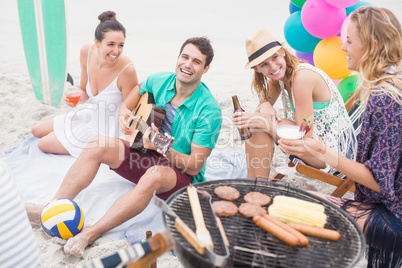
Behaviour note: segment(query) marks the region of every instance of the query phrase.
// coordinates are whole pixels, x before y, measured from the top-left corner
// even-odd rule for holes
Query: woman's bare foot
[[[41,224],[40,220],[41,218],[41,214],[44,207],[44,206],[32,204],[33,203],[26,203],[25,205],[27,213],[29,220],[32,224],[39,225]]]

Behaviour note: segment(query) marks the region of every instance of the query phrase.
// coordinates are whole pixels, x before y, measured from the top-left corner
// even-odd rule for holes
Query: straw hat
[[[275,39],[269,31],[265,29],[261,29],[246,39],[246,46],[247,54],[249,61],[245,66],[245,68],[250,68],[255,66],[259,64],[266,59],[271,56],[281,48],[283,47],[284,41],[282,44]]]

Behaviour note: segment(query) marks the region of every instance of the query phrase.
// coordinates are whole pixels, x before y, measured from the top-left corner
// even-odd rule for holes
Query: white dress
[[[94,97],[90,87],[89,68],[87,68],[88,80],[86,87],[86,92],[89,97],[90,107],[80,108],[73,108],[67,114],[56,116],[54,120],[54,131],[58,139],[73,157],[78,157],[92,137],[99,136],[105,136],[117,138],[120,137],[120,132],[118,124],[118,114],[119,108],[123,102],[123,97],[121,92],[117,86],[117,81],[119,76],[127,66],[133,63],[129,63],[122,69],[114,80],[103,90]],[[88,53],[87,66],[89,66],[89,51]]]

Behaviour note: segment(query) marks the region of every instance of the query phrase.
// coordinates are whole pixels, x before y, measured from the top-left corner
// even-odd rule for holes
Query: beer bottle
[[[147,232],[146,230],[146,239],[149,240],[152,236],[152,231],[148,230]],[[157,267],[157,263],[156,260],[152,262],[151,265],[147,266],[147,268],[155,268]]]
[[[249,128],[238,128],[241,140],[246,140],[251,138],[252,136],[252,134]],[[232,97],[234,108],[234,112],[236,112],[240,111],[244,112],[244,111],[241,107],[239,102],[238,99],[237,95],[233,95]]]
[[[129,263],[126,267],[129,268],[143,268],[156,262],[157,257],[158,257],[169,250],[173,248],[174,244],[174,239],[168,230],[162,230],[161,232],[157,233],[153,236],[152,236],[147,240],[152,250],[152,252],[134,262]]]

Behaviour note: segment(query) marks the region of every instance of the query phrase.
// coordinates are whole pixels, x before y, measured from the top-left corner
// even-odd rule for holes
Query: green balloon
[[[350,94],[355,92],[358,84],[357,79],[357,75],[350,75],[342,80],[338,85],[338,89],[342,97],[344,102],[346,102],[349,98],[349,96]]]
[[[302,8],[302,7],[306,1],[307,0],[291,0],[291,2],[295,5],[300,8]]]

